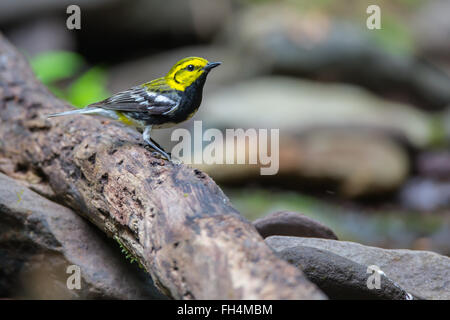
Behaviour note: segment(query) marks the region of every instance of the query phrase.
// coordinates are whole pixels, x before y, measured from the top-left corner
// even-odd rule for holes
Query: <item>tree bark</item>
[[[251,224],[236,211],[221,190],[206,174],[185,165],[174,164],[159,158],[145,148],[139,133],[118,123],[95,117],[81,116],[46,119],[45,114],[71,109],[69,105],[55,98],[33,75],[26,61],[6,39],[0,35],[0,156],[1,170],[9,174],[21,174],[34,177],[43,190],[52,189],[52,198],[70,207],[88,219],[104,232],[120,241],[140,262],[151,275],[159,289],[168,296],[178,299],[321,299],[326,297],[299,270],[276,257]]]

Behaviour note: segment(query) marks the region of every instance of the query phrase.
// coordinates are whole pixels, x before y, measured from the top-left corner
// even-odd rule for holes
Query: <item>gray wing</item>
[[[170,95],[166,93],[165,95],[155,92],[147,91],[143,86],[138,86],[118,93],[102,101],[90,105],[90,107],[100,107],[104,109],[119,111],[139,112],[143,112],[148,114],[161,115],[167,114],[173,112],[178,106],[181,99],[178,95]]]

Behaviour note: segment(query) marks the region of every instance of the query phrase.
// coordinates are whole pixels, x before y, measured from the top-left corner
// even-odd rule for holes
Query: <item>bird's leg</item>
[[[164,151],[162,147],[158,144],[150,137],[150,133],[152,128],[152,126],[146,126],[143,132],[143,138],[146,143],[152,148],[158,152],[170,161],[171,159],[171,157]]]
[[[157,147],[162,150],[165,151],[164,148],[159,145],[154,139],[150,137],[151,142]]]

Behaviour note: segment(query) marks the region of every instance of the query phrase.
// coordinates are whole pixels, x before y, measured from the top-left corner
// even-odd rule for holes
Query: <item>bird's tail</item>
[[[49,118],[63,116],[69,115],[80,114],[101,114],[103,110],[104,109],[93,107],[89,107],[81,109],[67,111],[58,113],[50,114],[46,116]]]

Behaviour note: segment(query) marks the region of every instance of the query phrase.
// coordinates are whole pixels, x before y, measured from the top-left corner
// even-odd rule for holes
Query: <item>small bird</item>
[[[198,109],[201,103],[204,83],[210,70],[220,65],[222,62],[208,62],[205,58],[195,57],[187,57],[177,62],[165,76],[115,94],[107,99],[91,104],[82,109],[63,112],[48,115],[49,118],[54,117],[78,114],[99,115],[123,122],[127,125],[137,128],[143,135],[144,141],[151,147],[169,160],[172,158],[150,136],[152,128],[168,128],[190,119]]]

